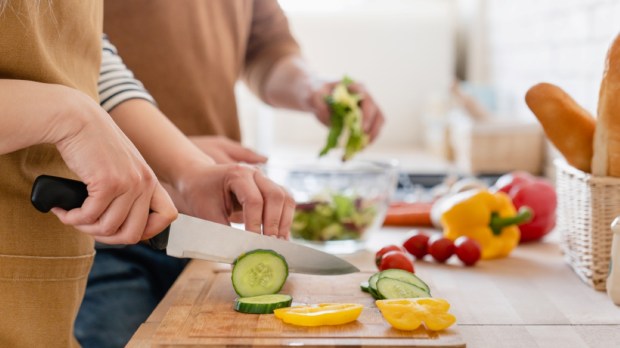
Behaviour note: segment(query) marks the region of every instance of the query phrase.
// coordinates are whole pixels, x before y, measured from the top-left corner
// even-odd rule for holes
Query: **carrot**
[[[433,203],[425,202],[410,203],[402,202],[391,203],[388,209],[383,225],[386,226],[418,226],[431,227],[433,226],[430,214]]]

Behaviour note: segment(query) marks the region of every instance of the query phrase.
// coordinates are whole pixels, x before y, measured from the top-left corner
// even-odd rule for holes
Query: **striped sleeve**
[[[98,89],[100,101],[100,105],[108,112],[123,102],[132,99],[143,99],[156,104],[153,98],[146,90],[141,82],[136,79],[131,71],[127,68],[118,54],[117,49],[110,42],[107,36],[103,34],[102,43],[102,59],[98,85]]]

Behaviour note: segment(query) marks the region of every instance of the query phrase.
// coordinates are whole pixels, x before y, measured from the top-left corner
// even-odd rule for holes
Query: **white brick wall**
[[[489,70],[492,84],[510,95],[516,108],[516,114],[520,117],[533,117],[522,100],[528,88],[539,82],[545,81],[559,85],[588,110],[595,114],[598,97],[598,91],[608,46],[620,31],[620,0],[481,0],[486,6],[489,32],[488,47],[491,56]]]

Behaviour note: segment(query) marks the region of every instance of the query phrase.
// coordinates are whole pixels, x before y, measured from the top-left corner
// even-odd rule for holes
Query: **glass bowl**
[[[288,189],[297,203],[290,237],[295,241],[332,253],[341,254],[354,252],[363,248],[367,235],[381,227],[386,213],[390,198],[396,189],[397,177],[397,169],[395,164],[390,162],[362,161],[353,160],[345,162],[335,161],[317,161],[309,163],[269,163],[263,169],[271,179]]]

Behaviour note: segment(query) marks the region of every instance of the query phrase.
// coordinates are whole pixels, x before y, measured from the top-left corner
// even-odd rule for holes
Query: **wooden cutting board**
[[[344,303],[350,302],[363,304],[365,307],[358,321],[344,325],[307,328],[285,324],[271,315],[242,314],[234,311],[232,307],[236,295],[232,287],[229,270],[215,270],[212,277],[208,279],[196,279],[187,283],[160,323],[153,337],[153,346],[225,346],[229,347],[240,346],[272,347],[293,346],[316,347],[327,347],[331,346],[354,347],[378,346],[383,347],[466,347],[455,325],[447,330],[436,333],[428,331],[423,328],[410,332],[395,330],[383,319],[371,296],[360,291],[360,282],[368,279],[371,273],[360,273],[336,276],[315,276],[291,274],[281,293],[293,295],[294,304],[311,304],[331,302]]]

